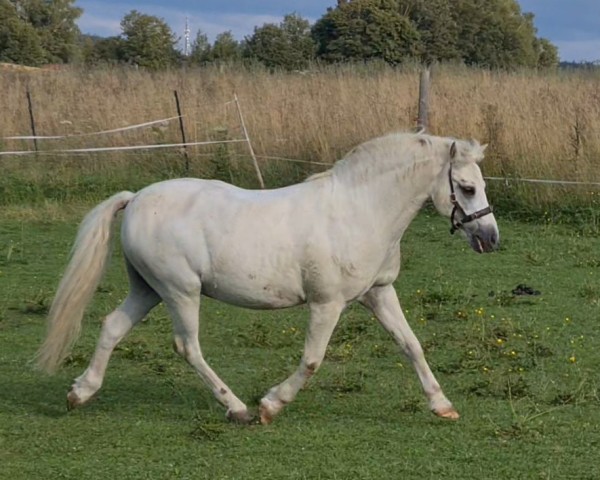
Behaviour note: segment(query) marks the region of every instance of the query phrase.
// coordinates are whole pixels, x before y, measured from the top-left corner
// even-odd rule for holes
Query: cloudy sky
[[[182,37],[187,16],[193,39],[198,29],[206,33],[211,41],[219,33],[230,30],[239,41],[253,33],[254,27],[269,23],[279,23],[284,14],[295,12],[313,22],[324,14],[327,8],[336,4],[336,0],[171,0],[167,2],[155,0],[80,0],[74,3],[85,11],[79,21],[80,29],[85,33],[107,36],[120,34],[120,20],[132,10],[159,17],[166,21],[177,35]],[[591,61],[600,60],[600,0],[519,0],[522,10],[535,13],[535,23],[540,36],[547,38],[558,47],[561,61]]]

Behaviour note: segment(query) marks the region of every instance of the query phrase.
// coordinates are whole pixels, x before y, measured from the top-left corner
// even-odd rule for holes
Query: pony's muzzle
[[[478,253],[488,253],[497,250],[499,246],[499,233],[496,227],[490,226],[481,228],[469,235],[469,242],[474,251]]]

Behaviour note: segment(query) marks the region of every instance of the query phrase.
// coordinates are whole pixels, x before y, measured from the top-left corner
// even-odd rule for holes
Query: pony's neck
[[[349,163],[345,169],[333,170],[334,181],[346,186],[355,209],[368,216],[376,215],[380,228],[386,230],[385,234],[392,243],[398,242],[406,229],[431,194],[433,186],[443,169],[445,157],[442,153],[447,146],[432,142],[422,152],[411,150],[411,146],[399,145],[398,149],[385,151],[373,152],[371,158],[348,158]],[[406,148],[405,158],[397,159],[397,151],[403,151],[402,147]],[[358,150],[355,155],[362,153]],[[422,144],[416,147],[423,148]]]

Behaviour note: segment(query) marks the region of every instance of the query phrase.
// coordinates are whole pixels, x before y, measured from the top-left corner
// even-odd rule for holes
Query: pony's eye
[[[464,186],[460,185],[460,188],[463,194],[467,196],[473,196],[475,193],[475,188],[471,186]]]

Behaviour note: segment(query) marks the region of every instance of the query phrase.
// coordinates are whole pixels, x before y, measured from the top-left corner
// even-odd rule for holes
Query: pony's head
[[[499,232],[497,224],[488,202],[485,190],[485,183],[479,165],[484,156],[484,151],[487,145],[481,145],[476,141],[461,141],[457,140],[451,142],[450,147],[446,146],[448,159],[441,173],[437,178],[433,186],[431,197],[435,206],[440,213],[450,218],[451,224],[451,234],[458,230],[462,231],[473,250],[479,253],[490,252],[496,249],[499,244]]]

